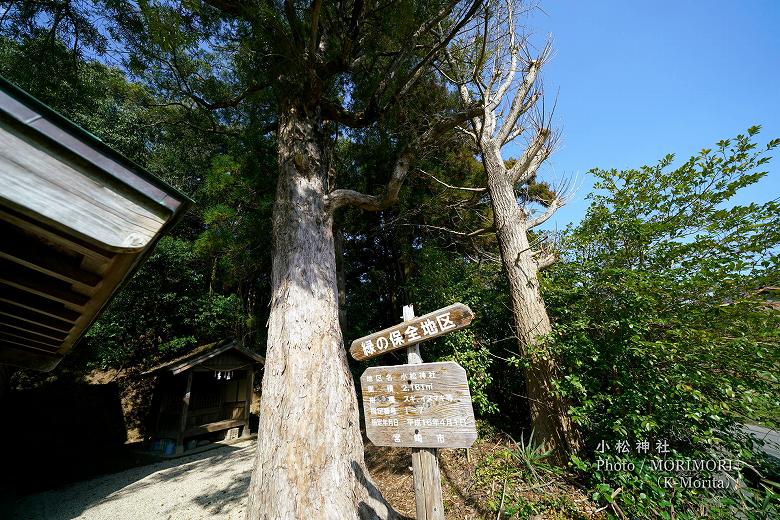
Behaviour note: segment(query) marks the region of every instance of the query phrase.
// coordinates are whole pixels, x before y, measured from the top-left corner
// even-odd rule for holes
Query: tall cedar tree
[[[457,34],[479,14],[483,0],[378,2],[358,0],[334,3],[209,0],[178,5],[165,2],[105,2],[114,22],[104,36],[122,47],[125,68],[165,98],[165,104],[179,106],[209,116],[204,132],[275,132],[277,181],[272,223],[273,238],[270,312],[256,461],[249,492],[248,518],[383,518],[396,516],[373,484],[364,463],[357,401],[339,323],[336,259],[333,223],[336,211],[349,205],[376,212],[394,204],[412,163],[425,147],[478,112],[470,107],[461,110],[433,103],[424,117],[407,117],[406,101],[437,87],[431,66]],[[390,127],[394,156],[375,176],[384,176],[386,185],[375,193],[364,193],[344,187],[333,152],[338,139],[356,139],[363,131],[379,126]],[[86,17],[51,25],[52,34],[78,26]],[[57,15],[28,17],[27,23],[58,19]]]

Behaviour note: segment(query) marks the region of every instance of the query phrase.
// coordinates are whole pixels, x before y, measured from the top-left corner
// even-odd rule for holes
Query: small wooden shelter
[[[9,82],[0,77],[0,248],[0,364],[51,371],[74,346],[122,284],[152,250],[157,240],[179,220],[192,201],[98,139]]]
[[[263,357],[240,347],[236,341],[225,341],[202,346],[184,356],[149,370],[144,374],[157,376],[150,416],[148,438],[153,441],[166,440],[175,442],[176,452],[181,454],[187,440],[240,427],[242,437],[249,436],[249,413],[252,400],[255,368],[265,361]]]

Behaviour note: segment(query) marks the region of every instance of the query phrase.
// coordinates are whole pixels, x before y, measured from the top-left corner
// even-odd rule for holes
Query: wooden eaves
[[[46,371],[53,369],[76,344],[113,296],[152,250],[157,241],[180,219],[192,203],[190,199],[0,76],[0,363]]]
[[[249,364],[265,364],[265,357],[240,347],[236,340],[205,344],[184,355],[150,369],[143,373],[143,375],[150,375],[168,372],[172,375],[177,375],[202,364],[207,361],[231,350],[246,358]],[[233,369],[237,369],[242,367],[237,366],[233,367],[225,367],[224,370]]]

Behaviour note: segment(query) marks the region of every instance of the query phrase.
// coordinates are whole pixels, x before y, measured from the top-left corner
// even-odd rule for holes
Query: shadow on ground
[[[231,510],[245,498],[251,473],[251,461],[254,455],[254,445],[247,447],[225,446],[196,454],[127,470],[29,496],[13,497],[6,496],[5,508],[0,507],[0,518],[62,520],[75,518],[85,514],[87,518],[135,519],[165,517],[170,517],[171,512],[183,513],[181,518],[187,518],[186,511],[181,508],[181,501],[191,489],[197,492],[189,500],[191,509],[219,517]],[[226,468],[245,468],[226,479]]]

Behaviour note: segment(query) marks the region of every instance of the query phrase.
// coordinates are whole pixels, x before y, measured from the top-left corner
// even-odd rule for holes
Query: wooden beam
[[[0,338],[0,343],[11,345],[15,348],[27,351],[42,352],[48,354],[60,354],[54,351],[49,347],[41,345],[34,345],[21,338],[16,338],[9,336],[8,337]]]
[[[15,306],[2,301],[0,301],[0,315],[30,323],[65,333],[69,333],[73,327],[72,323],[55,318],[20,307]]]
[[[48,351],[53,352],[58,350],[62,342],[46,338],[8,327],[7,327],[0,323],[0,336],[7,341],[10,341],[22,346],[27,346]]]
[[[63,356],[57,354],[21,347],[18,344],[0,339],[0,363],[18,367],[43,371],[49,371],[56,367]]]
[[[0,209],[0,220],[7,222],[61,246],[67,249],[92,258],[102,263],[113,260],[115,253],[97,246],[73,236],[65,234],[58,230],[41,222],[32,220],[28,217],[9,208],[4,207]]]
[[[60,342],[64,341],[69,333],[55,330],[32,323],[4,315],[0,315],[0,325],[4,325],[19,330],[24,331],[38,335],[42,337],[54,340]]]
[[[55,303],[50,300],[28,292],[10,286],[5,288],[0,293],[0,301],[10,305],[66,321],[70,323],[75,323],[81,315],[79,312],[67,308],[60,302]]]
[[[183,432],[183,439],[194,436],[238,427],[242,427],[244,425],[244,421],[240,419],[229,419],[197,426],[189,429]],[[161,431],[156,435],[161,438],[168,438],[178,436],[178,431]]]
[[[77,322],[71,335],[60,350],[60,354],[65,354],[71,350],[83,331],[87,329],[107,303],[109,299],[116,291],[122,281],[140,258],[138,254],[120,254],[107,266],[103,276],[103,282],[96,287],[89,301],[80,309],[81,317]]]
[[[181,421],[176,443],[176,453],[182,453],[184,450],[183,442],[187,421],[188,411],[190,400],[193,375],[193,371],[189,371],[187,377],[186,387],[182,402],[182,406]]]
[[[242,434],[242,437],[249,437],[250,433],[250,426],[249,422],[250,416],[250,412],[253,396],[254,366],[250,365],[247,369],[247,379],[246,400],[244,406],[244,422]]]
[[[73,291],[68,283],[60,280],[53,279],[28,268],[0,259],[0,283],[52,300],[83,307],[91,299],[87,296]]]
[[[441,488],[441,480],[438,462],[438,453],[436,449],[430,448],[412,448],[412,463],[416,505],[417,520],[444,520],[443,494]],[[423,364],[418,344],[407,347],[407,361],[409,365]],[[403,319],[407,322],[414,320],[414,305],[405,305],[403,309]],[[466,307],[471,315],[468,319],[469,324],[473,318],[470,308]]]
[[[22,232],[19,228],[0,221],[0,233],[5,239],[0,249],[0,258],[16,263],[72,284],[78,284],[88,287],[94,287],[103,279],[98,275],[80,268],[81,256],[75,257],[64,253]]]
[[[185,436],[191,436],[223,430],[243,426],[243,420],[224,420],[213,423],[197,426],[185,431]]]

